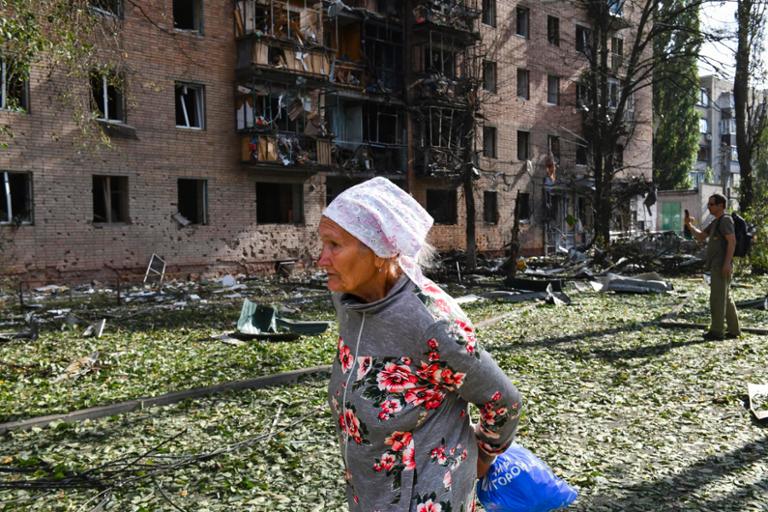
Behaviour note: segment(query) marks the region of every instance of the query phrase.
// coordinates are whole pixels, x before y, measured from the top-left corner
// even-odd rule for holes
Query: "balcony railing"
[[[417,26],[430,24],[474,35],[479,33],[478,19],[481,13],[475,0],[430,0],[419,3],[413,10],[414,21]]]
[[[334,141],[333,158],[335,166],[339,169],[348,172],[372,173],[389,175],[394,174],[402,174],[406,172],[406,146],[399,144],[386,144],[374,142],[356,141]]]
[[[245,163],[260,164],[270,166],[282,166],[288,168],[309,168],[319,166],[328,166],[332,165],[331,144],[328,139],[319,139],[294,133],[283,132],[268,134],[258,134],[244,135],[241,139],[241,161]]]

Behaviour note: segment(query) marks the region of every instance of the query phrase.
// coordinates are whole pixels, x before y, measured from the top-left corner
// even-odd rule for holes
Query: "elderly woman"
[[[375,178],[344,191],[325,210],[319,226],[322,250],[318,265],[326,271],[339,323],[338,349],[329,386],[329,403],[337,426],[345,468],[349,509],[355,511],[468,512],[474,510],[475,478],[484,475],[495,456],[506,449],[514,437],[521,406],[518,391],[490,357],[477,343],[473,326],[456,302],[436,285],[424,277],[417,262],[428,249],[425,240],[434,220],[413,198],[385,178]],[[480,421],[473,429],[468,412],[468,403],[478,406]]]

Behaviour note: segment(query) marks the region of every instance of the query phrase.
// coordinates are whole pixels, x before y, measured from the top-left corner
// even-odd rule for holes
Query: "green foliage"
[[[699,117],[695,110],[699,89],[697,58],[702,39],[699,30],[699,18],[698,9],[684,9],[695,2],[691,0],[666,0],[660,3],[659,14],[663,18],[683,10],[676,20],[681,29],[663,33],[654,40],[654,55],[658,63],[654,71],[653,104],[656,129],[653,141],[653,170],[654,180],[662,190],[690,188],[689,172],[693,167],[698,149],[699,127]]]
[[[755,226],[756,232],[754,236],[752,246],[748,260],[754,274],[768,274],[768,182],[764,179],[757,179],[754,185],[754,201],[750,209],[743,213],[745,220],[751,223]]]

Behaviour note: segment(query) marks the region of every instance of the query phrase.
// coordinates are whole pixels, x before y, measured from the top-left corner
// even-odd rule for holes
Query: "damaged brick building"
[[[437,220],[430,239],[442,251],[465,247],[464,174],[474,173],[477,249],[500,255],[510,240],[515,202],[519,200],[523,254],[539,254],[587,240],[592,222],[589,156],[581,135],[583,119],[577,84],[586,64],[583,54],[589,19],[571,3],[491,0],[325,0],[143,0],[127,3],[101,0],[94,8],[100,15],[118,19],[124,58],[118,81],[94,74],[88,83],[72,85],[71,90],[89,96],[102,130],[110,136],[111,146],[82,149],[71,113],[52,97],[50,82],[64,79],[39,65],[22,84],[3,75],[1,123],[12,127],[13,137],[0,155],[3,182],[0,227],[4,272],[49,277],[96,273],[108,268],[142,271],[152,254],[160,254],[174,271],[267,270],[284,259],[310,264],[317,250],[316,229],[323,207],[344,188],[374,176],[386,176],[411,192]],[[650,91],[648,87],[633,100],[634,138],[622,149],[633,174],[649,180],[651,156]],[[617,217],[619,229],[634,229],[652,225],[639,197],[632,197]],[[558,163],[557,174],[547,174],[543,161],[550,154]],[[620,29],[614,38],[615,59],[622,55]]]

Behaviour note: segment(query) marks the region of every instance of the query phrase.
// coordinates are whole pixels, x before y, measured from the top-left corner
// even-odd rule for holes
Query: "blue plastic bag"
[[[556,476],[548,466],[528,450],[514,442],[504,454],[497,457],[484,478],[480,479],[477,485],[477,496],[487,512],[546,512],[566,507],[576,499],[578,493],[565,482]]]

